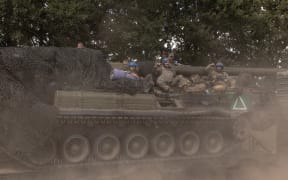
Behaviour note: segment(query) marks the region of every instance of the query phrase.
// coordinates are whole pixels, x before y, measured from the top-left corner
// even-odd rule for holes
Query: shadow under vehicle
[[[152,163],[158,161],[205,159],[214,158],[224,159],[228,166],[247,158],[258,159],[276,156],[278,145],[287,143],[281,133],[287,127],[283,107],[285,113],[287,77],[286,70],[274,69],[240,68],[225,68],[226,71],[236,79],[242,74],[248,73],[251,79],[237,89],[229,89],[221,93],[180,93],[157,95],[150,93],[141,93],[141,83],[134,81],[132,87],[140,91],[132,94],[125,93],[128,81],[112,82],[109,78],[112,67],[104,59],[100,51],[88,49],[58,48],[1,48],[0,53],[1,81],[1,98],[0,149],[10,157],[30,168],[35,169],[53,167],[84,166],[93,164],[142,163]],[[197,73],[202,73],[203,67],[193,67],[183,65],[175,68],[176,72],[187,76]]]

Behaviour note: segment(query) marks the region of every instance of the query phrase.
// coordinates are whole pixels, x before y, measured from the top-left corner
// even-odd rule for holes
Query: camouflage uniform
[[[224,91],[226,90],[228,86],[228,82],[227,81],[229,76],[228,75],[226,72],[219,72],[213,71],[211,74],[211,76],[213,84],[213,90],[217,92]]]
[[[166,92],[172,91],[172,87],[171,89],[170,85],[172,82],[175,75],[175,73],[171,68],[163,67],[165,66],[161,66],[156,70],[160,71],[160,74],[156,81],[157,86],[163,91]]]
[[[209,74],[209,78],[210,78],[215,82],[213,83],[217,84],[217,82],[222,82],[220,81],[224,82],[228,80],[229,79],[229,75],[225,72],[219,72],[213,71]]]
[[[200,84],[196,84],[192,86],[186,88],[185,91],[185,92],[190,93],[204,92],[206,89],[206,85],[202,83]]]
[[[193,75],[190,76],[190,81],[193,83],[191,83],[192,85],[186,88],[185,91],[185,92],[192,93],[201,92],[205,91],[207,86],[206,85],[204,80],[197,74]]]
[[[173,80],[171,84],[173,86],[183,89],[187,87],[192,85],[191,81],[187,78],[186,78],[182,75],[177,75]]]
[[[206,85],[204,80],[197,74],[195,75],[193,75],[189,78],[184,77],[183,75],[179,75],[174,78],[172,82],[172,85],[177,87],[184,91],[184,92],[188,93],[192,93],[203,92],[205,91],[207,86]]]
[[[217,92],[225,91],[228,88],[229,84],[229,76],[226,72],[222,71],[216,71],[214,66],[211,65],[211,64],[206,67],[206,71],[208,72],[209,82],[210,80],[209,85],[212,86],[212,89]]]

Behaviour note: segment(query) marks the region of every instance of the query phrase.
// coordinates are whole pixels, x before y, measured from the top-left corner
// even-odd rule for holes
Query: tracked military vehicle
[[[276,69],[225,69],[237,79],[238,75],[242,73],[250,73],[253,77],[245,87],[236,89],[230,89],[222,93],[188,93],[156,95],[152,93],[142,93],[142,82],[125,80],[113,83],[109,78],[112,67],[104,60],[101,52],[88,49],[58,48],[4,48],[0,50],[1,80],[1,98],[0,149],[15,160],[32,168],[51,167],[60,167],[64,166],[115,163],[129,163],[163,161],[167,160],[204,159],[215,158],[237,153],[244,155],[253,153],[270,154],[276,154],[277,122],[275,114],[280,113],[278,106],[279,102],[276,97],[285,97],[286,73]],[[179,73],[188,76],[194,73],[201,73],[203,67],[178,66],[175,70]]]

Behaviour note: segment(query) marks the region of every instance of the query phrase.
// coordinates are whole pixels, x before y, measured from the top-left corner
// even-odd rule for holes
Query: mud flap
[[[259,153],[272,154],[276,154],[277,152],[277,129],[279,128],[275,124],[263,130],[250,130],[250,132],[249,137],[242,142],[241,147],[244,151],[248,151],[252,153]]]

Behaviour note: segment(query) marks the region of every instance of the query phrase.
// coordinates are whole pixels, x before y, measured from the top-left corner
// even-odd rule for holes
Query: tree
[[[23,45],[46,46],[75,46],[77,40],[86,41],[90,41],[90,27],[96,29],[95,25],[97,20],[101,19],[101,9],[97,12],[97,4],[94,4],[89,0],[78,1],[74,0],[67,1],[49,0],[5,0],[1,0],[0,4],[2,15],[1,13],[2,18],[0,31],[4,34],[1,38],[1,45],[4,46]],[[94,19],[95,16],[99,17]]]
[[[4,1],[0,1],[0,10],[1,8],[0,15],[1,19],[0,20],[0,24],[2,28],[0,30],[0,40],[1,46],[6,46],[10,44],[13,45],[15,44],[12,39],[11,31],[13,27],[12,27],[10,23],[12,19],[13,9],[12,0],[8,0]]]
[[[220,60],[227,64],[257,66],[284,66],[288,62],[287,51],[288,33],[287,35],[288,5],[287,1],[276,0],[272,1],[266,0],[218,0],[214,1],[204,0],[148,0],[144,1],[136,0],[124,0],[120,1],[112,0],[84,0],[80,1],[72,0],[68,1],[60,0],[0,0],[1,15],[0,24],[0,38],[1,46],[22,45],[55,46],[75,46],[77,41],[84,41],[87,46],[103,50],[106,54],[110,54],[112,59],[118,60],[126,56],[144,59],[153,59],[161,50],[174,51],[181,57],[185,63],[201,65]]]

